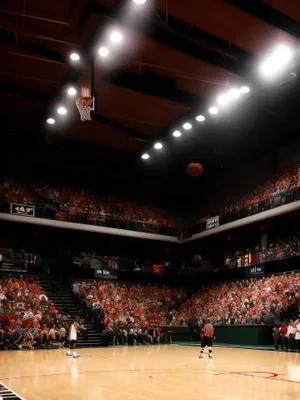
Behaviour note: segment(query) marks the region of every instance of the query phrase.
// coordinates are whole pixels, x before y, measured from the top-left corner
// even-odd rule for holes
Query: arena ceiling
[[[298,0],[253,0],[249,1],[237,0],[149,0],[143,5],[134,4],[132,0],[71,0],[65,1],[1,0],[1,107],[0,111],[2,142],[13,148],[19,145],[22,152],[26,148],[37,149],[37,144],[47,143],[49,155],[53,148],[71,149],[75,154],[86,152],[108,163],[112,161],[116,164],[146,165],[139,157],[150,148],[153,156],[146,166],[160,175],[162,170],[170,177],[170,172],[185,171],[186,162],[200,161],[208,170],[225,166],[279,147],[297,137],[300,125],[299,112],[300,106],[299,79],[271,87],[257,80],[257,66],[260,59],[276,45],[283,44],[296,51],[300,45],[300,4]],[[205,113],[223,89],[248,85],[254,89],[237,106],[215,118],[207,118],[204,124],[194,124],[193,129],[177,140],[169,134],[181,127],[184,122],[194,120],[196,115]],[[92,122],[81,122],[74,101],[67,98],[66,89],[69,85],[87,85],[93,79],[97,100]],[[122,45],[113,49],[105,60],[98,56],[98,47],[107,43],[107,36],[112,29],[118,29],[123,35]],[[47,126],[46,119],[54,114],[59,103],[69,108],[67,116],[58,120],[55,125]],[[151,147],[158,139],[164,143],[164,149],[157,155]],[[69,55],[75,51],[82,57],[78,63],[70,62]],[[293,72],[299,72],[299,65],[295,65]]]

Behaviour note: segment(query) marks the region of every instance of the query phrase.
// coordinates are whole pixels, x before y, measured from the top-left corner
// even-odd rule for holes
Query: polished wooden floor
[[[81,357],[77,359],[65,357],[66,350],[17,351],[0,353],[0,381],[26,400],[140,400],[193,400],[197,399],[206,400],[264,400],[268,399],[285,400],[300,400],[300,354],[236,349],[214,348],[213,359],[209,360],[206,355],[204,359],[198,359],[199,347],[161,346],[95,349],[83,349],[78,351]]]

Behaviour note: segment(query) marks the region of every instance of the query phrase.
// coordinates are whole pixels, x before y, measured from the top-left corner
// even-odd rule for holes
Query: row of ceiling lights
[[[267,59],[262,62],[259,68],[259,72],[263,78],[270,81],[275,78],[279,74],[284,71],[289,64],[293,56],[292,51],[288,48],[284,46],[278,46]],[[242,95],[246,94],[250,92],[250,88],[247,86],[243,86],[239,89],[235,88],[231,88],[227,93],[221,93],[216,100],[219,106],[219,108],[216,105],[209,107],[208,112],[212,115],[218,114],[220,107],[221,108],[227,105],[232,101],[236,100]],[[184,130],[188,131],[192,129],[192,123],[186,122],[181,126]],[[153,146],[155,150],[160,150],[163,148],[163,144],[160,142],[156,142]],[[181,130],[175,130],[172,134],[173,137],[178,138],[182,135]],[[205,115],[198,115],[195,119],[199,122],[205,121]],[[149,153],[145,153],[141,155],[141,159],[147,160],[151,157]]]
[[[109,38],[112,44],[117,44],[115,45],[121,44],[123,40],[123,36],[121,32],[119,31],[113,31],[109,36]],[[106,57],[108,56],[110,52],[109,48],[105,46],[101,46],[98,51],[99,56],[102,57]],[[65,106],[62,105],[58,107],[56,111],[58,115],[63,115],[67,114],[67,110]],[[80,55],[77,53],[73,53],[69,56],[72,62],[79,62],[80,60]],[[69,96],[74,96],[77,94],[77,90],[73,87],[69,87],[66,91]],[[51,125],[55,124],[56,120],[52,117],[49,117],[46,121],[47,123]],[[139,5],[145,4],[147,0],[131,0],[135,3]]]
[[[220,107],[228,105],[231,100],[235,100],[239,98],[241,94],[245,94],[249,93],[250,89],[248,86],[243,86],[239,89],[234,88],[230,89],[227,93],[223,93],[217,98],[217,102],[220,106]],[[211,106],[208,111],[211,115],[215,115],[219,113],[219,108],[215,106]],[[181,127],[186,131],[192,130],[192,123],[186,121]],[[157,150],[163,149],[163,144],[160,142],[156,142],[153,147]],[[182,134],[180,130],[175,130],[172,134],[173,137],[177,138],[181,136]],[[204,115],[198,115],[195,119],[199,122],[204,122],[206,118]],[[144,153],[141,157],[145,160],[149,159],[150,157],[149,153]]]
[[[291,60],[293,55],[292,51],[288,48],[284,46],[279,46],[273,52],[260,66],[260,73],[264,78],[269,80],[275,77],[280,71],[284,70]],[[217,99],[217,102],[220,108],[221,108],[238,99],[242,95],[249,93],[250,89],[248,86],[242,86],[240,89],[232,88],[227,93],[221,93]],[[123,41],[123,36],[121,32],[117,31],[113,31],[109,36],[111,43],[118,45]],[[105,46],[101,46],[98,51],[100,57],[107,57],[110,53],[109,48]],[[208,111],[211,115],[215,115],[219,113],[219,109],[216,105],[209,107]],[[74,62],[80,61],[80,55],[77,53],[72,53],[69,58]],[[77,94],[77,90],[73,87],[69,87],[66,93],[70,96],[74,96]],[[59,106],[56,111],[60,115],[64,115],[67,113],[67,109],[63,106]],[[186,131],[192,130],[192,124],[189,122],[185,122],[181,127]],[[164,145],[160,142],[156,142],[153,147],[157,150],[161,150]],[[182,135],[181,130],[175,130],[172,134],[173,137],[178,138]],[[206,119],[204,115],[198,115],[195,119],[199,122],[203,122]],[[46,122],[51,125],[56,123],[55,118],[49,117]],[[135,3],[140,5],[146,3],[147,0],[131,0]],[[145,160],[150,158],[149,153],[145,153],[140,157]]]

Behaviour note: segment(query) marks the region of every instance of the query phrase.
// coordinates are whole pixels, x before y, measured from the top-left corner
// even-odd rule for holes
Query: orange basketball
[[[199,163],[190,163],[187,167],[187,172],[190,176],[195,177],[197,177],[201,175],[203,171],[203,168],[201,164]]]

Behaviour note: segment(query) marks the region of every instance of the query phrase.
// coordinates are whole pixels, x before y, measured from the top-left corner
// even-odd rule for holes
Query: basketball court
[[[66,357],[66,350],[24,351],[2,352],[0,359],[0,382],[16,393],[25,400],[54,400],[58,399],[71,400],[97,400],[101,399],[144,400],[168,399],[177,400],[211,399],[234,400],[264,400],[270,398],[285,400],[295,400],[300,398],[300,354],[265,351],[219,348],[214,348],[213,359],[209,360],[207,356],[203,359],[198,359],[199,348],[173,345],[165,346],[83,349],[78,351],[81,357],[76,359]]]

